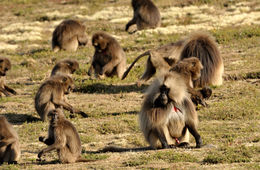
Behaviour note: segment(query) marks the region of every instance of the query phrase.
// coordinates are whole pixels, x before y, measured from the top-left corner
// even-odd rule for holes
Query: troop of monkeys
[[[195,108],[198,103],[206,106],[204,99],[209,98],[212,92],[208,85],[221,85],[224,68],[222,59],[214,39],[207,33],[199,32],[193,33],[188,37],[177,42],[171,43],[145,52],[136,58],[134,62],[126,70],[126,57],[123,50],[115,38],[103,32],[97,32],[92,37],[92,44],[95,50],[91,65],[88,71],[88,75],[98,78],[110,77],[116,75],[123,80],[137,61],[144,56],[148,56],[145,72],[137,82],[138,86],[148,80],[158,71],[158,76],[151,84],[148,89],[139,114],[139,119],[141,130],[150,146],[153,149],[188,146],[189,142],[189,132],[193,135],[196,141],[196,147],[199,148],[203,146],[201,137],[197,130],[198,116]],[[80,139],[75,127],[65,118],[62,110],[63,108],[72,113],[77,113],[85,117],[89,115],[73,107],[68,102],[66,96],[74,87],[73,79],[70,77],[79,67],[78,61],[71,59],[67,59],[58,62],[54,67],[49,78],[41,85],[35,97],[35,109],[43,121],[50,120],[48,134],[48,138],[40,137],[39,140],[49,146],[38,153],[39,160],[43,154],[52,150],[56,149],[61,163],[69,163],[81,161],[89,161],[81,157],[81,144]],[[83,45],[87,44],[86,28],[81,22],[74,20],[66,20],[57,26],[53,33],[52,44],[52,48],[54,52],[61,50],[76,51],[79,45]],[[136,24],[138,30],[159,27],[161,22],[159,10],[151,0],[132,0],[132,5],[134,12],[134,18],[128,22],[125,29],[127,31],[131,25]],[[0,162],[17,163],[20,156],[20,147],[17,133],[5,117],[0,116]],[[3,94],[7,96],[12,94],[16,94],[16,91],[4,84],[4,79],[6,72],[12,67],[9,59],[0,56],[0,96]]]

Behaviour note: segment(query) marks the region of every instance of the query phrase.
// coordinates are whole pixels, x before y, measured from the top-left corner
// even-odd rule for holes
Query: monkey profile
[[[47,138],[43,137],[39,137],[39,140],[49,146],[38,153],[38,158],[41,160],[42,155],[53,150],[57,150],[58,155],[59,157],[59,161],[62,163],[86,162],[90,162],[87,160],[81,157],[81,153],[82,149],[80,138],[78,133],[76,129],[72,123],[65,118],[63,113],[61,109],[57,108],[58,109],[51,110],[48,114],[49,119],[50,117],[50,122],[48,132],[48,136]]]
[[[124,52],[122,48],[116,40],[116,39],[109,35],[103,32],[98,32],[93,35],[92,40],[92,45],[94,46],[95,50],[94,56],[93,56],[91,65],[88,71],[88,76],[92,76],[94,72],[97,77],[101,77],[105,76],[110,77],[116,75],[121,79],[126,67],[126,57]]]
[[[160,26],[161,24],[161,18],[160,13],[158,9],[155,5],[151,0],[132,0],[131,4],[133,9],[134,15],[133,13],[133,18],[126,24],[125,31],[128,31],[129,27],[135,24],[137,25],[137,30],[140,30],[150,28],[155,28]]]
[[[65,20],[59,24],[55,29],[52,36],[52,48],[54,52],[56,52],[60,50],[72,51],[76,51],[79,45],[81,45],[85,46],[87,44],[88,40],[86,33],[86,27],[80,22],[76,20]]]
[[[202,140],[197,130],[198,116],[193,104],[188,93],[186,88],[186,84],[184,78],[179,73],[175,72],[168,72],[158,78],[150,85],[148,89],[139,115],[139,119],[141,130],[144,134],[145,138],[152,148],[156,149],[161,148],[167,148],[179,146],[187,146],[189,143],[189,132],[194,136],[196,143],[196,147],[199,148],[202,146]]]
[[[74,73],[78,68],[79,70],[79,64],[76,60],[70,59],[65,59],[60,61],[54,66],[53,70],[52,68],[51,76],[53,76],[59,74],[65,74],[69,75]]]
[[[212,36],[206,33],[202,32],[197,32],[192,34],[187,38],[179,41],[175,43],[171,43],[163,46],[156,49],[150,50],[145,52],[136,58],[134,61],[125,72],[122,78],[123,80],[127,75],[131,69],[138,60],[144,56],[148,56],[146,67],[146,69],[144,73],[138,81],[137,84],[140,85],[145,81],[148,81],[157,71],[161,72],[162,70],[166,70],[170,68],[180,60],[182,60],[185,58],[194,57],[198,58],[203,66],[203,68],[201,71],[201,77],[194,81],[194,87],[204,87],[210,85],[217,85],[217,86],[222,84],[222,77],[224,70],[223,60],[217,47],[217,45]]]
[[[0,164],[5,163],[3,162],[8,162],[8,164],[17,164],[17,162],[19,159],[21,154],[20,147],[19,138],[17,133],[10,123],[7,120],[4,116],[0,116]]]
[[[15,95],[18,93],[15,90],[5,84],[5,80],[6,72],[11,69],[11,63],[9,59],[5,57],[0,57],[0,97],[1,97],[3,93],[6,96]]]
[[[71,90],[75,89],[74,88],[74,83],[72,79],[69,75],[64,75],[58,74],[60,75],[56,75],[52,76],[43,83],[38,90],[35,97],[35,108],[37,112],[43,121],[47,121],[47,116],[50,110],[61,107],[71,112],[72,113],[76,113],[80,114],[84,117],[87,117],[87,114],[74,108],[68,103],[67,102],[65,95],[69,94]]]

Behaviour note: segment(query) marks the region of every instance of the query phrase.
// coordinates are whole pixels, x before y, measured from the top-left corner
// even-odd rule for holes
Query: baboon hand
[[[79,111],[79,113],[82,117],[87,118],[88,116],[85,112],[81,111]]]
[[[44,142],[44,138],[46,137],[40,136],[39,139],[40,142]]]
[[[41,159],[42,154],[43,156],[43,151],[41,151],[38,153],[38,157],[40,161]]]

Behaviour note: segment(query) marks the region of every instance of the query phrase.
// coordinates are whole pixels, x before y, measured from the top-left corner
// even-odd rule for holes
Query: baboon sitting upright
[[[6,72],[11,69],[11,63],[9,59],[5,57],[0,57],[0,98],[2,95],[3,94],[7,96],[10,96],[12,94],[17,94],[17,92],[13,89],[9,87],[6,85],[5,84],[5,80]]]
[[[135,24],[137,25],[137,29],[140,30],[150,28],[155,28],[160,26],[161,22],[161,18],[160,13],[158,9],[155,5],[151,0],[132,0],[132,4],[133,12],[133,18],[127,24],[125,29],[127,32],[130,26]]]
[[[81,111],[72,107],[69,103],[67,103],[65,95],[70,93],[71,90],[74,89],[74,83],[72,79],[69,75],[59,74],[58,75],[52,76],[43,83],[36,94],[35,99],[35,108],[37,112],[40,116],[43,121],[47,121],[47,114],[48,114],[50,110],[52,110],[56,108],[61,108],[61,107],[71,112],[72,113],[78,113],[82,115],[84,117],[88,117],[88,115]]]
[[[140,126],[145,138],[152,148],[156,149],[161,148],[168,148],[178,146],[187,146],[189,143],[189,132],[193,135],[196,141],[196,147],[199,148],[202,146],[202,140],[197,130],[198,118],[197,113],[191,100],[186,88],[186,84],[183,76],[176,72],[169,72],[162,75],[158,77],[149,87],[146,94],[139,117]]]
[[[86,27],[80,22],[76,20],[65,20],[57,26],[54,31],[52,37],[52,48],[54,52],[56,52],[60,50],[75,51],[76,51],[79,45],[86,45],[88,41],[86,34]]]
[[[91,65],[88,72],[88,76],[92,76],[94,72],[97,77],[101,77],[105,76],[110,77],[116,75],[121,79],[126,67],[126,57],[124,52],[122,48],[116,40],[116,39],[109,35],[103,32],[98,32],[93,35],[92,40],[92,45],[94,46],[95,50],[94,56],[93,56]]]
[[[39,136],[39,140],[49,146],[48,147],[39,152],[38,157],[40,160],[44,153],[49,152],[53,150],[57,150],[60,162],[63,163],[85,162],[90,162],[87,160],[81,157],[81,152],[82,150],[80,138],[78,133],[76,129],[72,123],[65,118],[63,113],[61,109],[54,109],[56,110],[51,110],[48,114],[49,119],[50,117],[50,123],[48,131],[48,138],[40,137]]]
[[[0,116],[0,164],[2,164],[4,162],[8,162],[8,164],[14,163],[16,164],[20,157],[21,153],[20,149],[19,138],[17,133],[10,123],[7,120],[4,116]]]

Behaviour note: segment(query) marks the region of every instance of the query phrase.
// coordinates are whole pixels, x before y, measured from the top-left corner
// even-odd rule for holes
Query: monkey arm
[[[135,24],[136,24],[136,16],[135,16],[126,24],[125,31],[128,31],[129,27]]]
[[[52,102],[56,105],[61,106],[65,109],[71,112],[71,113],[75,113],[74,112],[73,106],[72,106],[63,100],[61,98],[62,94],[58,95],[56,92],[55,94],[53,94],[52,98]]]
[[[16,94],[18,93],[13,89],[9,87],[6,85],[4,86],[7,91],[15,95]]]
[[[52,145],[54,143],[54,139],[53,138],[49,138],[45,139],[45,137],[41,137],[43,136],[39,137],[39,141],[40,141],[46,144],[47,145]]]
[[[0,88],[0,92],[4,93],[6,96],[10,96],[9,92],[5,89],[4,88]]]
[[[13,137],[11,137],[7,139],[2,139],[0,142],[0,147],[6,146],[11,144],[15,142],[16,142],[17,139]]]
[[[117,56],[121,54],[117,54],[118,52],[116,54],[112,54],[115,56],[113,57],[112,55],[112,60],[106,64],[105,64],[101,70],[100,75],[102,75],[108,72],[109,73],[111,73],[114,67],[118,65],[120,62],[119,56],[118,58]],[[114,58],[116,59],[113,59]]]

